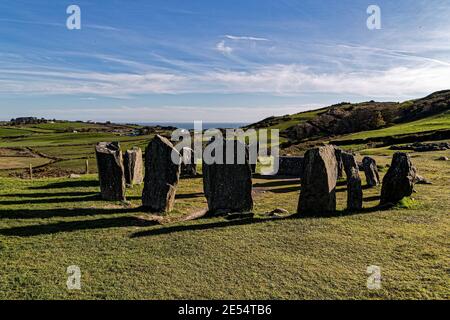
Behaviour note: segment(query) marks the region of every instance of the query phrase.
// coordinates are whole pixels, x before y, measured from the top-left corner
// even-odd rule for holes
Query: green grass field
[[[423,119],[393,126],[377,130],[367,131],[343,136],[338,140],[350,140],[371,138],[380,137],[385,137],[389,136],[406,134],[417,133],[425,132],[450,128],[450,111]]]
[[[413,206],[408,209],[395,208],[388,210],[376,209],[380,188],[364,190],[364,212],[352,215],[339,211],[337,216],[329,218],[296,218],[272,219],[261,215],[280,206],[295,213],[300,188],[297,180],[254,179],[256,218],[233,221],[217,218],[182,221],[177,220],[206,208],[201,178],[180,181],[175,210],[160,223],[152,222],[150,216],[139,209],[141,186],[127,191],[130,204],[110,203],[99,200],[96,176],[91,175],[78,179],[41,179],[32,181],[0,177],[0,299],[308,299],[450,299],[449,251],[450,245],[450,190],[447,185],[450,178],[450,163],[435,160],[441,153],[412,154],[413,160],[422,175],[433,181],[434,185],[417,185]],[[66,268],[71,265],[80,266],[82,275],[80,291],[68,291]],[[369,290],[366,286],[368,275],[366,271],[371,264],[381,267],[382,285],[381,290]],[[341,184],[338,188],[338,207],[341,211],[345,206],[346,188]],[[390,156],[375,155],[380,165],[390,163]]]

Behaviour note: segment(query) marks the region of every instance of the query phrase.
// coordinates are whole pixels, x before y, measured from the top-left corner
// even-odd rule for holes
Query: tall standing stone
[[[358,163],[353,155],[349,153],[345,152],[341,152],[341,157],[344,169],[347,179],[347,209],[353,211],[362,209],[363,203],[363,196],[361,180],[359,173]]]
[[[124,157],[125,180],[128,185],[137,185],[143,183],[143,160],[142,151],[139,147],[134,147],[134,148],[125,152]]]
[[[390,204],[388,203],[394,204],[406,197],[411,195],[413,191],[414,183],[416,176],[416,168],[413,166],[409,154],[399,152],[394,154],[391,165],[383,180],[380,205]]]
[[[208,202],[209,214],[212,215],[235,212],[247,212],[253,210],[252,187],[252,174],[247,151],[248,149],[241,142],[234,140],[223,141],[222,158],[217,155],[215,163],[207,164],[204,158],[203,165],[203,174],[204,192]],[[243,163],[237,163],[238,153],[245,152]],[[226,162],[227,158],[230,159],[232,154],[234,159],[233,163]]]
[[[146,150],[145,165],[145,171],[144,188],[142,196],[143,207],[151,212],[160,213],[166,213],[171,211],[174,205],[177,186],[179,181],[181,166],[181,156],[169,140],[161,136],[157,135],[149,144]]]
[[[342,156],[342,150],[336,147],[335,146],[335,151],[337,166],[337,178],[340,179],[343,177],[344,166]]]
[[[334,146],[328,145],[308,150],[305,155],[304,160],[304,166],[299,204],[297,212],[303,215],[324,215],[336,211],[336,194],[337,172],[337,165]]]
[[[180,150],[180,154],[182,159],[181,168],[181,176],[186,177],[195,177],[197,174],[197,166],[195,162],[194,156],[194,152],[191,148],[187,147],[185,147]]]
[[[380,179],[376,162],[373,158],[369,157],[364,157],[362,163],[364,170],[366,178],[367,185],[370,187],[374,187],[379,185],[380,183]]]
[[[101,142],[96,145],[96,154],[101,193],[102,199],[110,201],[123,201],[126,199],[125,194],[126,190],[125,183],[123,162],[121,150],[118,142]]]

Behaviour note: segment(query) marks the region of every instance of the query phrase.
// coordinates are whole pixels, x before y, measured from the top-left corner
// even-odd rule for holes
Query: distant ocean
[[[194,129],[194,122],[171,123],[167,122],[168,123],[162,122],[147,122],[145,123],[137,123],[138,125],[145,126],[169,126],[176,127],[180,129],[184,129],[189,130]],[[205,129],[210,129],[235,128],[239,128],[247,125],[250,123],[221,123],[207,122],[203,122],[202,124],[202,128]]]

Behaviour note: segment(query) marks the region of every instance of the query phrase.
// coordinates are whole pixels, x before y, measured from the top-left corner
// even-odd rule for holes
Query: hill
[[[422,133],[440,130],[450,130],[450,90],[436,92],[422,99],[406,101],[401,103],[395,102],[378,102],[372,101],[354,104],[345,102],[316,110],[278,117],[271,117],[254,124],[247,126],[247,128],[262,129],[280,129],[280,134],[284,139],[283,147],[287,148],[296,145],[303,144],[310,145],[312,141],[364,139],[375,137]]]

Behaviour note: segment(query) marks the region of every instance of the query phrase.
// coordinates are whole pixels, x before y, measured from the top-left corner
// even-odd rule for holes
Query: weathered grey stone
[[[337,165],[336,161],[335,150],[333,146],[328,145],[308,150],[305,155],[304,160],[304,166],[301,189],[298,208],[297,212],[307,216],[324,215],[332,213],[336,210],[336,194],[337,172]]]
[[[374,187],[379,185],[380,183],[380,179],[376,162],[373,158],[369,157],[364,157],[362,162],[364,171],[365,173],[367,185],[370,187]]]
[[[336,147],[335,146],[335,151],[337,166],[337,178],[339,179],[343,178],[344,164],[343,165],[342,154],[342,150]]]
[[[301,178],[302,174],[304,158],[302,157],[284,156],[280,156],[279,159],[279,169],[277,175],[282,176],[289,176]]]
[[[358,210],[362,209],[363,201],[363,194],[360,175],[359,176],[359,171],[358,164],[353,154],[345,152],[341,152],[341,157],[343,164],[344,170],[346,174],[347,180],[347,210]]]
[[[125,194],[126,190],[125,183],[123,161],[120,146],[118,142],[101,142],[96,145],[96,154],[101,194],[102,199],[110,201],[122,201],[126,200]]]
[[[181,157],[169,140],[161,136],[157,135],[149,144],[146,150],[145,163],[145,171],[144,188],[142,196],[143,207],[150,212],[159,213],[165,213],[170,212],[173,208],[175,200],[176,191],[179,180],[181,168]]]
[[[135,185],[142,184],[143,180],[143,160],[142,151],[139,147],[134,147],[134,148],[125,152],[124,157],[125,180],[128,185]]]
[[[181,176],[184,177],[195,177],[197,174],[197,166],[194,160],[194,152],[191,148],[185,147],[180,150],[180,154],[182,158],[181,169]]]
[[[416,177],[416,168],[413,166],[409,154],[399,152],[394,154],[391,165],[383,180],[380,205],[390,204],[394,204],[406,197],[412,194]]]
[[[247,148],[249,156],[249,161],[252,173],[255,174],[258,161],[259,148],[259,144],[257,143],[253,144],[251,144],[247,145]]]
[[[427,179],[420,175],[416,174],[414,182],[415,184],[432,185],[433,183]]]
[[[449,161],[449,158],[445,156],[441,156],[443,157],[439,157],[438,160],[441,161]]]
[[[233,212],[247,212],[253,210],[252,187],[252,175],[251,168],[249,163],[248,154],[246,154],[244,163],[240,164],[236,162],[238,150],[243,150],[247,153],[248,149],[238,141],[233,140],[229,140],[225,142],[223,140],[222,158],[217,157],[216,162],[211,164],[206,163],[205,158],[203,161],[203,176],[204,192],[208,203],[209,215],[218,215]],[[226,164],[227,155],[227,149],[234,151],[234,163]]]

